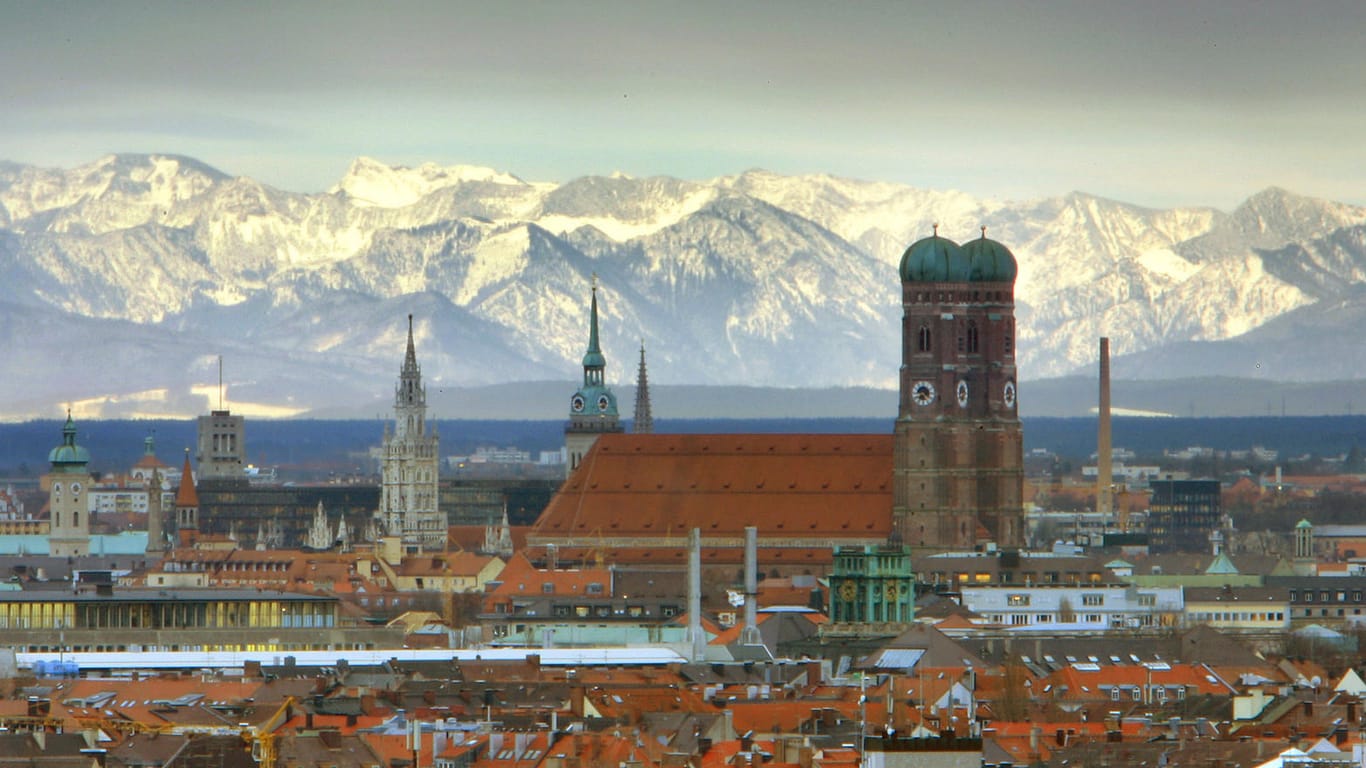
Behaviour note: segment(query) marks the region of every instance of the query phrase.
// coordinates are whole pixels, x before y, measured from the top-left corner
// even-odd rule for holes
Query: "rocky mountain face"
[[[288,193],[175,155],[116,155],[67,171],[0,162],[0,345],[11,372],[0,387],[0,418],[51,413],[59,402],[106,404],[106,415],[182,412],[217,378],[216,356],[224,355],[233,399],[292,414],[348,406],[359,413],[382,412],[401,358],[407,313],[415,314],[420,358],[432,389],[576,377],[586,337],[587,296],[597,279],[610,380],[631,381],[639,344],[646,345],[652,382],[797,387],[894,386],[899,357],[899,289],[895,269],[904,248],[939,224],[941,234],[960,241],[979,236],[981,226],[1017,254],[1020,369],[1027,380],[1060,375],[1090,366],[1098,335],[1109,335],[1131,375],[1166,375],[1192,345],[1233,344],[1203,358],[1239,369],[1201,374],[1259,375],[1257,368],[1235,363],[1259,328],[1293,348],[1295,327],[1322,336],[1324,326],[1360,313],[1327,308],[1359,304],[1366,273],[1366,209],[1268,189],[1229,213],[1208,209],[1153,210],[1076,193],[1046,200],[1004,202],[883,182],[752,172],[705,181],[615,176],[577,178],[562,184],[531,182],[492,169],[464,166],[391,167],[362,157],[328,193]],[[1278,374],[1313,379],[1340,368],[1278,364]],[[1314,321],[1271,323],[1308,312]]]

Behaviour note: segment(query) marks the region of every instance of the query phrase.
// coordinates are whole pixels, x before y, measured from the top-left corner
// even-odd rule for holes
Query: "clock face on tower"
[[[916,405],[927,406],[934,402],[936,394],[934,386],[929,381],[918,381],[912,385],[911,396]]]
[[[1016,390],[1014,382],[1008,381],[1004,384],[1003,393],[1003,399],[1004,405],[1008,408],[1014,408],[1016,403]]]
[[[846,601],[850,601],[854,600],[857,594],[857,588],[856,583],[852,580],[846,580],[840,585],[839,592],[841,598]]]
[[[958,381],[956,388],[956,398],[957,402],[960,407],[967,407],[968,403],[969,391],[967,381]]]
[[[585,400],[581,395],[575,394],[571,401],[571,408],[573,412],[578,413],[583,412],[585,405]]]

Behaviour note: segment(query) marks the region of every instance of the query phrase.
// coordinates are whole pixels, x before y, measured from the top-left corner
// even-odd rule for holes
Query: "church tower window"
[[[977,325],[975,321],[968,320],[966,330],[966,351],[970,354],[977,354],[979,351],[979,334]]]
[[[928,326],[921,326],[918,333],[918,351],[923,352],[928,352],[932,351],[932,340],[931,331]]]

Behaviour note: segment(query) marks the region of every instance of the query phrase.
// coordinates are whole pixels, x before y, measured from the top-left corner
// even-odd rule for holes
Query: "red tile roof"
[[[176,507],[198,507],[199,503],[188,452],[185,456],[180,485],[177,491],[175,502]]]
[[[528,538],[530,545],[573,542],[583,546],[622,546],[622,539],[665,539],[680,547],[693,527],[700,528],[705,537],[743,538],[745,526],[758,525],[761,536],[822,542],[832,539],[885,539],[891,528],[892,435],[756,434],[706,435],[668,434],[608,434],[602,435],[538,520]]]

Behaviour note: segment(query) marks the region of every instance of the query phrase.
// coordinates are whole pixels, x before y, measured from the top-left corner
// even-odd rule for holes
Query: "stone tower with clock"
[[[894,432],[893,535],[909,546],[970,549],[990,541],[1004,548],[1022,544],[1022,434],[1018,416],[1013,289],[1018,265],[1008,249],[985,234],[961,246],[939,235],[935,233],[909,246],[900,263],[903,305],[902,348],[898,415]]]
[[[576,470],[600,434],[622,432],[615,395],[605,384],[604,378],[606,361],[599,345],[597,289],[595,278],[592,292],[588,349],[583,358],[583,384],[571,398],[569,420],[565,428],[566,473]]]
[[[50,519],[49,538],[49,554],[54,557],[83,556],[89,552],[89,502],[86,493],[90,478],[88,467],[90,456],[86,449],[76,444],[76,429],[69,412],[63,431],[63,443],[49,452],[50,471],[49,502]]]

